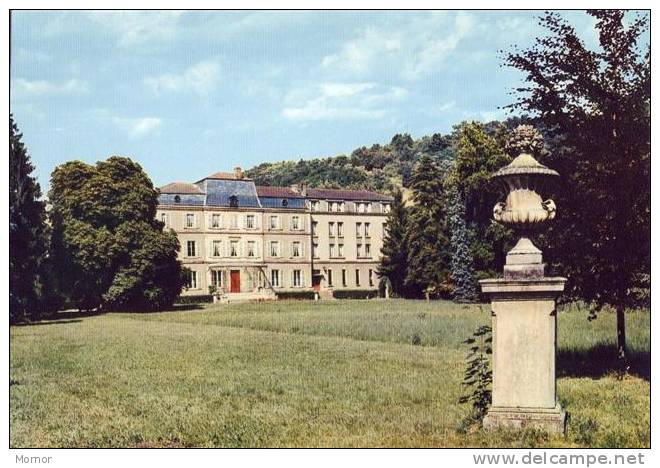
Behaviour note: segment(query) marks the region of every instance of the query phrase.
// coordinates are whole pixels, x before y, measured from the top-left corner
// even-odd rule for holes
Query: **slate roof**
[[[390,201],[394,199],[389,196],[374,192],[365,190],[324,189],[321,189],[307,188],[307,198],[320,199],[343,200],[368,201]]]
[[[231,172],[217,172],[215,173],[210,175],[200,180],[209,179],[234,180],[245,180],[250,181],[253,180],[244,176],[240,178],[237,178],[235,173]]]
[[[208,178],[203,181],[206,194],[206,206],[231,206],[230,202],[232,197],[236,197],[238,203],[238,207],[261,207],[254,183],[248,179],[216,179]]]
[[[183,182],[174,182],[166,185],[160,188],[160,193],[186,194],[205,194],[197,185],[189,183]]]
[[[299,193],[288,187],[262,186],[256,186],[257,194],[261,197],[286,198],[306,198]]]
[[[375,192],[364,190],[322,189],[308,188],[304,194],[289,187],[263,186],[256,186],[250,178],[237,178],[234,173],[224,172],[218,172],[201,180],[195,184],[180,182],[174,182],[161,187],[159,200],[160,204],[171,204],[175,203],[186,204],[231,207],[233,196],[238,203],[238,207],[265,207],[269,208],[284,207],[297,209],[304,208],[304,199],[313,199],[344,200],[351,201],[391,201],[392,197]],[[181,194],[185,197],[174,197]]]

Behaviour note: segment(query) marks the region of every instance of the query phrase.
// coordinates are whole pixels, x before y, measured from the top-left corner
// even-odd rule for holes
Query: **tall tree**
[[[407,242],[408,210],[403,201],[402,191],[398,190],[394,193],[394,197],[385,227],[385,234],[383,242],[381,262],[378,269],[378,275],[387,278],[391,283],[394,294],[404,298],[407,294],[405,282],[407,272],[408,250]]]
[[[490,181],[490,176],[497,170],[507,164],[511,159],[504,152],[494,137],[487,134],[484,125],[478,122],[465,122],[455,127],[455,155],[450,179],[465,207],[465,219],[467,226],[475,273],[479,277],[488,277],[501,270],[504,263],[506,245],[510,240],[508,236],[509,232],[506,228],[492,221],[492,209],[496,202],[500,200],[501,194],[498,187]]]
[[[49,196],[52,206],[50,214],[53,228],[52,255],[59,272],[60,288],[67,298],[82,308],[108,307],[132,309],[157,309],[170,305],[181,291],[183,280],[181,266],[177,258],[179,244],[174,232],[163,232],[163,225],[155,219],[158,193],[140,166],[127,158],[112,157],[93,166],[77,161],[69,162],[57,167],[52,175]]]
[[[22,140],[22,135],[10,114],[9,137],[10,154],[9,167],[9,230],[10,244],[9,253],[10,287],[9,293],[10,299],[9,310],[10,322],[13,323],[27,319],[35,319],[39,317],[43,305],[40,301],[43,289],[43,279],[41,273],[46,255],[46,232],[44,202],[40,200],[41,192],[39,184],[31,174],[34,170],[27,150]]]
[[[437,160],[427,155],[423,155],[415,165],[411,178],[412,204],[408,226],[408,269],[405,282],[406,287],[410,288],[412,293],[418,295],[422,293],[438,295],[448,295],[451,290],[450,263],[450,250],[447,218],[444,203],[444,189],[443,182],[446,170],[441,168]]]
[[[626,358],[625,309],[638,304],[637,290],[649,286],[650,266],[650,43],[648,36],[649,16],[644,13],[624,22],[625,12],[618,10],[587,11],[594,18],[600,46],[590,51],[573,27],[557,13],[546,13],[539,19],[548,34],[540,38],[528,49],[516,49],[504,55],[504,64],[524,72],[526,84],[516,89],[518,99],[510,107],[529,113],[543,123],[551,137],[560,137],[566,150],[550,155],[547,163],[560,172],[563,182],[554,195],[560,214],[548,233],[549,244],[546,250],[553,261],[558,262],[569,280],[567,294],[594,302],[599,308],[608,303],[616,307],[618,356]]]
[[[476,300],[476,283],[474,275],[472,254],[470,248],[470,238],[465,216],[465,205],[461,194],[456,184],[451,184],[448,188],[448,206],[449,226],[451,234],[450,240],[451,248],[451,274],[454,286],[452,293],[452,299],[456,302],[472,302]]]

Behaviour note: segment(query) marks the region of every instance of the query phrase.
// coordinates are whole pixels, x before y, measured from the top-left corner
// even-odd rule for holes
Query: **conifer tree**
[[[410,213],[410,220],[408,224],[408,268],[405,284],[410,289],[412,294],[441,295],[447,296],[451,288],[450,267],[451,259],[446,212],[443,201],[443,180],[446,170],[440,167],[438,161],[428,155],[423,155],[415,166],[411,176],[411,188],[413,192],[413,206]]]
[[[10,300],[9,308],[10,322],[13,323],[28,319],[35,319],[39,317],[42,305],[40,301],[43,284],[40,272],[46,256],[46,232],[44,203],[40,200],[41,194],[40,186],[32,174],[34,169],[18,128],[10,114],[10,141],[9,182],[10,186],[9,217],[9,228],[10,246],[9,250],[10,288],[9,292]]]
[[[389,279],[394,294],[400,297],[405,297],[407,293],[405,283],[408,257],[407,238],[408,210],[403,201],[403,196],[402,191],[398,190],[394,193],[394,197],[385,227],[385,234],[383,242],[381,262],[378,269],[378,276]]]
[[[448,191],[448,209],[449,223],[451,234],[451,274],[454,287],[452,293],[452,297],[455,302],[471,302],[475,301],[477,295],[473,267],[473,261],[470,246],[469,234],[465,216],[465,206],[463,198],[455,184],[451,184]]]

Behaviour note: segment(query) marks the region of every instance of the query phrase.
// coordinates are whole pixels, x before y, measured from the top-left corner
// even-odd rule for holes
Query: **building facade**
[[[355,191],[298,187],[257,187],[252,180],[244,176],[239,167],[232,173],[216,173],[194,183],[172,183],[160,188],[157,218],[177,233],[181,245],[180,260],[191,271],[183,295],[203,295],[214,289],[226,294],[250,293],[267,295],[294,291],[317,290],[322,297],[329,297],[335,289],[378,289],[377,271],[386,221],[392,197],[364,190]]]

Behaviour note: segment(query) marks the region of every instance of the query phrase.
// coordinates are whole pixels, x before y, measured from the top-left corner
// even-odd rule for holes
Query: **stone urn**
[[[530,154],[521,154],[508,165],[497,171],[491,178],[500,182],[506,191],[506,200],[495,205],[493,215],[495,220],[514,229],[519,239],[514,247],[507,255],[503,278],[480,280],[482,293],[490,299],[493,335],[493,379],[492,404],[483,421],[484,429],[519,429],[529,427],[560,433],[565,432],[566,414],[556,400],[555,354],[556,350],[556,299],[564,288],[565,278],[545,277],[541,251],[530,240],[530,236],[555,217],[556,211],[555,203],[542,197],[547,182],[558,176],[557,172],[539,163]]]
[[[505,201],[496,204],[493,210],[493,218],[497,221],[514,229],[519,237],[518,242],[508,254],[504,272],[505,279],[516,279],[539,278],[544,276],[544,265],[542,261],[542,253],[530,240],[531,235],[546,223],[554,218],[556,214],[556,206],[552,200],[543,200],[541,193],[546,187],[548,180],[556,177],[560,174],[536,161],[531,155],[522,153],[507,166],[497,171],[491,178],[502,185],[508,194]]]

